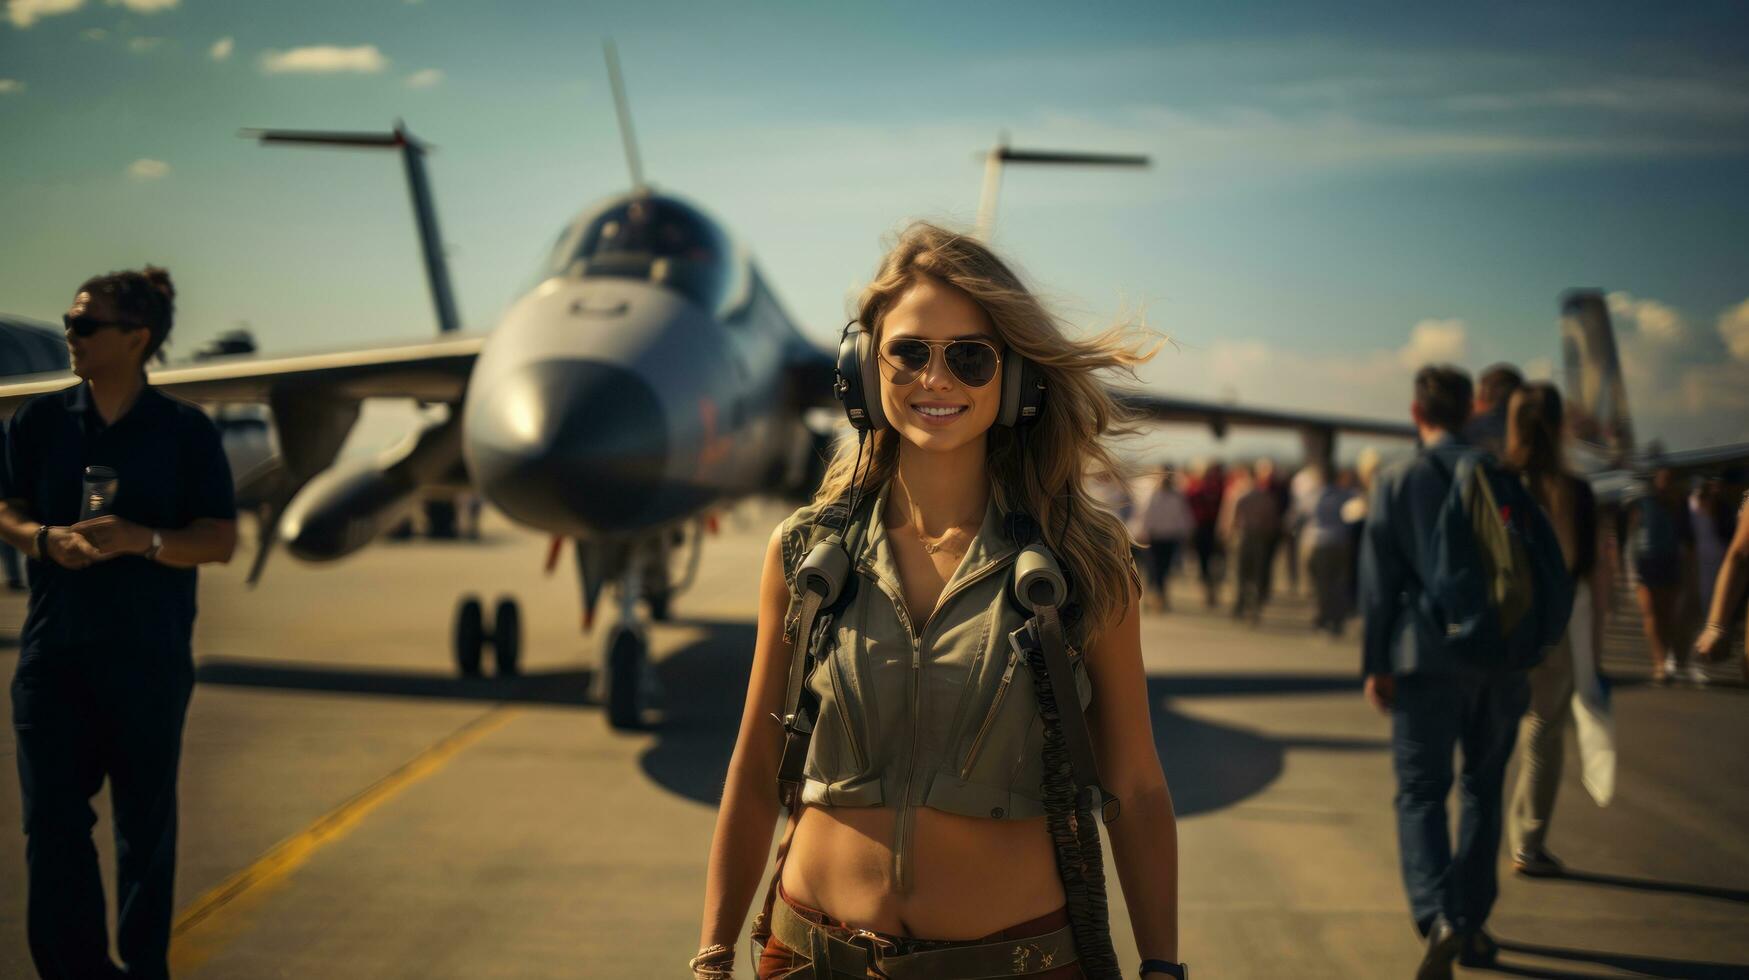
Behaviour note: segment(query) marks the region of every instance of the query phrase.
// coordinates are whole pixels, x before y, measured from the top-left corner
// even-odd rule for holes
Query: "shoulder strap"
[[[1040,647],[1063,724],[1062,728],[1077,791],[1082,794],[1092,789],[1096,797],[1088,802],[1099,807],[1103,821],[1109,823],[1117,818],[1121,810],[1120,801],[1106,790],[1100,776],[1089,730],[1068,656],[1062,624],[1055,606],[1040,607],[1036,615]]]
[[[816,630],[817,620],[829,596],[803,581],[797,571],[820,546],[838,547],[844,551],[843,569],[849,570],[849,553],[853,553],[867,523],[869,511],[861,508],[848,515],[841,540],[832,545],[839,522],[845,522],[846,503],[842,498],[821,509],[811,523],[804,541],[802,561],[792,573],[791,616],[795,624],[782,716],[773,716],[785,730],[785,742],[777,777],[778,800],[793,813],[798,809],[804,768],[812,734],[815,705],[804,699],[806,681],[817,661],[817,648],[826,630]],[[852,591],[847,581],[830,603],[833,610],[843,607]],[[823,622],[831,621],[831,610]]]

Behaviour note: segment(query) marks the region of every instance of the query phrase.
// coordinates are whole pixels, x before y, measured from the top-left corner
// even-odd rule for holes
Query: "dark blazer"
[[[1469,669],[1446,653],[1439,629],[1420,612],[1418,601],[1430,556],[1426,554],[1459,457],[1471,449],[1459,437],[1448,436],[1409,459],[1381,470],[1374,482],[1360,544],[1360,605],[1364,620],[1363,643],[1363,674],[1466,673]],[[1437,454],[1443,470],[1428,458]]]

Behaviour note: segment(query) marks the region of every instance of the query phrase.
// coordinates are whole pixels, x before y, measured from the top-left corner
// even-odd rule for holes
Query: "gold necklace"
[[[920,530],[913,526],[912,531],[927,554],[933,555],[939,552],[949,537],[953,536],[957,532],[963,530],[965,525],[957,525],[951,527],[932,542],[925,539]]]

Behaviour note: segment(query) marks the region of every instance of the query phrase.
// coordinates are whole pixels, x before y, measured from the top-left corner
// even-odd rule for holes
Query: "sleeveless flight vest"
[[[902,894],[912,888],[910,833],[919,805],[968,816],[1003,820],[1044,816],[1044,732],[1028,656],[1015,636],[1028,617],[1009,595],[1014,562],[1020,552],[993,497],[978,531],[925,622],[911,621],[882,515],[889,491],[883,485],[868,512],[859,507],[861,531],[850,543],[851,579],[845,599],[816,616],[810,644],[819,659],[804,681],[808,697],[816,703],[802,774],[800,802],[832,806],[890,806],[898,808],[893,845],[895,885]],[[780,527],[783,567],[794,600],[785,623],[786,638],[798,641],[800,594],[795,577],[822,520],[821,507],[810,505],[796,510]],[[1078,651],[1069,647],[1069,659],[1081,707],[1091,702],[1092,688]]]

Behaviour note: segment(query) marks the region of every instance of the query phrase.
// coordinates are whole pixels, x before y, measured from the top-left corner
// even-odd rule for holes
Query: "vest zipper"
[[[1017,552],[990,564],[961,580],[939,596],[935,605],[920,631],[913,627],[903,599],[884,583],[865,560],[857,565],[889,598],[901,623],[906,629],[912,642],[911,698],[912,729],[905,780],[895,825],[894,846],[895,887],[899,894],[909,894],[911,890],[909,852],[909,839],[912,820],[911,790],[914,783],[921,721],[921,649],[923,638],[936,615],[954,595],[1015,561]]]
[[[1018,664],[1018,656],[1011,648],[1009,658],[990,708],[983,722],[977,731],[960,774],[962,780],[968,780],[971,770],[980,753],[983,741],[992,726],[1003,703]]]

